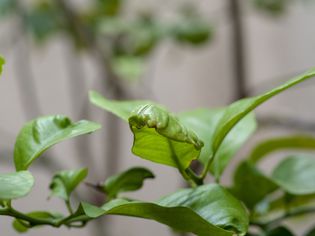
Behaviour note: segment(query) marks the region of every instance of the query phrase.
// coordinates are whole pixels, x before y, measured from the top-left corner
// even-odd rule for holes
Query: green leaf
[[[314,137],[307,135],[294,135],[292,136],[288,136],[272,138],[262,142],[255,147],[251,153],[249,157],[249,161],[256,163],[269,154],[276,151],[287,150],[298,150],[296,149],[305,150],[315,150],[315,137]]]
[[[248,228],[248,218],[247,213],[243,205],[221,186],[214,184],[201,186],[193,189],[185,189],[168,196],[155,203],[135,202],[129,202],[125,200],[117,199],[106,204],[100,208],[84,203],[82,205],[86,215],[92,218],[107,214],[132,216],[137,217],[154,220],[167,225],[174,229],[185,232],[191,232],[200,236],[231,236],[236,233],[242,235],[246,233]]]
[[[16,7],[17,0],[1,0],[0,3],[0,17],[6,16],[13,11]]]
[[[270,219],[286,214],[288,209],[293,212],[305,209],[314,205],[315,199],[315,194],[303,195],[293,195],[286,193],[278,197],[277,195],[273,196],[272,194],[264,199],[264,200],[257,204],[252,214],[253,218],[259,222],[263,222],[270,221]]]
[[[155,162],[179,168],[180,169],[185,169],[190,165],[191,161],[198,158],[200,150],[203,146],[203,142],[199,140],[195,133],[186,127],[172,114],[167,111],[163,108],[156,105],[149,104],[141,106],[135,110],[129,120],[130,127],[134,135],[134,143],[131,151],[136,155],[142,158]]]
[[[181,169],[185,169],[190,165],[191,161],[198,158],[203,142],[199,140],[195,133],[183,125],[176,116],[172,114],[163,108],[148,101],[114,101],[108,100],[95,92],[90,92],[90,99],[92,103],[112,113],[124,120],[129,122],[132,131],[134,135],[134,143],[132,149],[134,154],[140,157],[154,162],[180,168]]]
[[[187,17],[186,18],[181,20],[178,24],[175,25],[172,31],[172,33],[175,39],[179,42],[184,43],[188,43],[194,45],[199,45],[203,44],[212,39],[213,35],[213,30],[211,26],[207,23],[195,17],[191,18]]]
[[[311,157],[307,156],[293,156],[285,159],[275,168],[272,174],[272,178],[274,182],[275,182],[282,188],[286,191],[291,194],[298,195],[303,195],[315,193],[315,182],[312,180],[315,179],[315,159]]]
[[[75,170],[61,171],[54,175],[52,182],[50,185],[50,188],[52,192],[52,195],[54,195],[63,199],[67,201],[69,200],[71,194],[75,189],[86,177],[88,173],[88,171],[85,167],[81,169]]]
[[[20,198],[26,196],[31,190],[34,184],[34,179],[30,172],[26,171],[20,171],[18,172],[11,173],[5,174],[0,174],[0,200],[8,200]]]
[[[315,236],[315,228],[312,229],[305,234],[305,236]]]
[[[201,152],[199,159],[205,166],[210,159],[213,153],[211,145],[213,141],[213,136],[217,125],[219,121],[222,117],[226,109],[222,108],[223,109],[199,109],[187,112],[180,113],[179,116],[181,122],[188,127],[194,131],[198,136],[205,144],[205,145]],[[256,122],[254,114],[250,112],[240,123],[236,125],[223,142],[218,152],[217,153],[217,157],[214,161],[211,171],[217,179],[221,176],[225,168],[229,162],[239,149],[241,146],[256,129]]]
[[[36,159],[45,151],[52,146],[64,140],[84,134],[90,133],[98,130],[101,126],[96,123],[84,120],[74,123],[68,118],[64,116],[59,115],[57,116],[52,116],[42,117],[31,121],[24,126],[20,132],[17,138],[14,150],[14,161],[16,170],[26,170],[30,166],[32,162]]]
[[[103,109],[112,113],[122,119],[128,122],[129,117],[132,115],[132,111],[143,105],[150,104],[153,102],[141,100],[125,101],[116,101],[107,99],[98,93],[94,91],[90,91],[89,96],[90,102],[95,105]]]
[[[239,121],[243,119],[246,115],[252,111],[257,107],[274,96],[297,84],[302,82],[315,76],[315,68],[309,71],[299,76],[298,76],[284,84],[276,88],[261,95],[254,97],[243,99],[236,102],[230,105],[226,110],[223,116],[220,120],[215,132],[214,137],[213,146],[212,144],[214,155],[216,153],[227,135]]]
[[[26,215],[30,217],[39,219],[40,220],[46,220],[57,221],[63,218],[63,215],[59,213],[43,211],[34,211],[36,212],[31,212],[27,214]],[[28,231],[28,229],[32,227],[31,225],[28,225],[28,222],[24,222],[23,220],[15,219],[12,224],[13,228],[18,232],[20,233],[24,233]],[[39,225],[35,226],[38,227],[39,227]]]
[[[110,199],[112,198],[116,198],[119,193],[123,192],[134,191],[140,189],[143,185],[143,184],[146,179],[153,178],[155,177],[153,173],[149,170],[145,168],[139,167],[135,167],[116,175],[112,176],[105,181],[106,182],[102,184],[101,183],[99,187],[104,191]]]
[[[240,200],[244,202],[249,209],[253,209],[255,205],[265,198],[269,194],[276,190],[278,187],[271,179],[267,177],[262,173],[253,165],[246,161],[244,161],[239,164],[234,174],[234,181],[233,186],[231,190],[234,195]]]
[[[271,14],[275,16],[281,15],[287,9],[287,5],[288,5],[290,1],[288,0],[253,0],[253,1],[255,5],[258,9],[266,12]]]
[[[278,227],[273,229],[266,233],[266,236],[294,236],[294,234],[285,227],[281,226]]]
[[[5,59],[4,58],[0,56],[0,76],[2,74],[3,70],[3,66],[5,63]]]
[[[59,10],[53,2],[46,1],[36,2],[30,11],[26,12],[24,18],[24,22],[27,29],[33,34],[34,38],[40,42],[44,40],[50,38],[48,37],[57,32],[61,29],[65,29],[65,23],[64,25],[63,20],[62,14],[60,14]]]
[[[116,75],[120,76],[118,77],[129,81],[136,81],[140,79],[140,78],[143,74],[145,70],[145,62],[143,58],[132,56],[120,56],[113,59],[111,64]]]

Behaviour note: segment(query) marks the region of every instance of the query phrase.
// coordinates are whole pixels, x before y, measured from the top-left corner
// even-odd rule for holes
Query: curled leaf
[[[129,119],[130,127],[134,135],[134,143],[132,149],[134,154],[148,160],[159,163],[176,167],[180,166],[181,168],[185,169],[190,165],[191,161],[198,158],[200,151],[203,146],[203,142],[198,138],[196,134],[181,123],[178,118],[159,106],[150,104],[146,104],[137,108]]]

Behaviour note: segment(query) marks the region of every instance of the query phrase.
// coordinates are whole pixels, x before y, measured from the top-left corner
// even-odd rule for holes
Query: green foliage
[[[30,172],[26,171],[18,171],[20,172],[16,172],[7,174],[0,174],[0,200],[10,200],[20,198],[26,196],[31,190],[34,184],[34,179]]]
[[[253,149],[245,160],[241,161],[234,172],[232,186],[227,187],[219,183],[221,175],[230,161],[256,128],[256,120],[252,111],[257,107],[275,95],[315,75],[315,71],[312,70],[260,96],[241,100],[225,108],[213,109],[201,109],[174,114],[160,105],[150,101],[111,101],[94,92],[90,92],[90,99],[92,103],[114,114],[129,124],[134,140],[132,148],[133,153],[148,160],[177,168],[184,179],[190,184],[189,188],[179,190],[155,202],[149,202],[122,198],[121,194],[141,189],[145,180],[154,178],[152,172],[145,168],[135,167],[113,176],[98,184],[88,184],[103,192],[106,196],[100,208],[90,203],[80,202],[78,209],[74,211],[71,205],[72,193],[86,177],[88,172],[86,168],[74,170],[61,171],[55,174],[50,185],[51,194],[64,200],[69,213],[65,216],[57,213],[42,211],[23,213],[11,206],[14,199],[23,197],[29,193],[34,183],[33,177],[27,170],[34,160],[52,146],[64,140],[98,130],[101,125],[88,121],[81,121],[74,123],[68,118],[63,116],[55,116],[41,117],[27,123],[20,132],[15,143],[14,161],[17,172],[8,174],[0,174],[0,215],[10,216],[14,218],[13,227],[19,232],[25,232],[30,228],[46,225],[57,227],[82,227],[91,220],[106,215],[122,215],[154,220],[182,232],[190,232],[198,236],[226,235],[254,235],[247,232],[251,225],[258,227],[261,231],[259,235],[294,235],[290,231],[282,226],[285,219],[296,216],[314,212],[315,194],[314,176],[315,170],[315,160],[308,156],[297,154],[291,155],[278,163],[271,174],[264,173],[259,167],[259,161],[270,156],[273,152],[287,150],[315,150],[315,137],[308,135],[297,135],[273,138],[260,143]],[[196,173],[191,166],[193,160],[199,161],[203,166],[201,173]],[[203,183],[208,174],[212,174],[218,183],[209,185]],[[307,236],[314,234],[310,232]]]
[[[50,185],[50,188],[52,192],[51,194],[55,196],[59,197],[65,200],[65,201],[69,201],[70,200],[70,196],[71,194],[75,189],[86,177],[88,173],[88,171],[86,168],[82,168],[82,169],[66,171],[61,171],[54,175],[54,176]]]
[[[68,118],[64,116],[59,115],[53,116],[42,117],[29,122],[22,128],[17,138],[14,150],[14,161],[16,170],[26,170],[30,166],[32,162],[36,159],[45,151],[52,146],[60,142],[73,137],[93,132],[99,129],[100,125],[93,122],[86,121],[82,121],[74,123]]]
[[[155,177],[153,173],[149,170],[145,168],[139,167],[129,168],[128,170],[118,174],[110,177],[103,183],[99,184],[95,187],[105,193],[109,199],[117,198],[118,194],[120,193],[138,190],[142,188],[143,184],[146,179],[150,179]]]
[[[214,134],[216,128],[225,111],[224,107],[223,109],[200,109],[179,114],[180,121],[188,127],[195,131],[198,136],[202,139],[205,145],[200,154],[199,159],[200,162],[205,165],[209,162],[213,154],[213,150],[211,146],[213,142]],[[221,146],[217,154],[217,157],[214,161],[211,171],[218,180],[228,164],[231,159],[236,153],[242,145],[247,139],[255,130],[256,126],[256,121],[254,116],[255,115],[251,113],[239,122],[232,130],[227,136]]]
[[[298,195],[303,195],[315,193],[315,181],[308,181],[315,178],[315,158],[308,156],[293,156],[285,159],[280,163],[272,173],[272,177],[273,181],[277,183],[280,187],[286,191],[291,194]]]
[[[5,62],[4,58],[0,56],[0,75],[1,75],[3,71],[3,67],[5,63]]]
[[[181,190],[171,195],[166,197],[155,203],[133,202],[129,202],[125,200],[117,200],[107,203],[100,208],[94,207],[88,204],[83,204],[83,208],[86,215],[92,218],[107,214],[134,216],[157,221],[180,231],[188,232],[192,232],[197,235],[207,236],[214,235],[231,236],[235,233],[243,234],[247,231],[248,225],[248,217],[245,209],[239,201],[229,194],[227,190],[216,184],[206,185],[197,188]],[[201,202],[199,199],[203,199]]]
[[[258,169],[253,165],[246,161],[242,161],[239,165],[234,173],[234,180],[233,187],[231,191],[238,199],[242,200],[249,209],[253,209],[255,205],[261,201],[269,194],[275,191],[278,187],[274,182],[267,177]],[[259,188],[256,187],[259,186]]]
[[[290,0],[253,0],[253,2],[257,8],[272,14],[275,15],[279,15],[285,11]]]

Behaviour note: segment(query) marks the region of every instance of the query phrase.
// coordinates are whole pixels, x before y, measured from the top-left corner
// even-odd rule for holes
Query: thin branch
[[[245,55],[246,55],[245,51],[244,42],[244,32],[243,34],[244,28],[242,19],[241,8],[241,0],[229,0],[230,19],[232,32],[231,42],[233,46],[233,72],[235,76],[235,84],[234,82],[235,90],[235,100],[238,100],[247,96],[246,85],[247,78],[246,77],[246,71],[245,64],[246,60]]]

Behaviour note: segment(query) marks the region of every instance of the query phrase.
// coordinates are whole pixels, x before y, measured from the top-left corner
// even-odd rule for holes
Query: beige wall
[[[194,50],[188,47],[175,46],[172,42],[166,42],[158,49],[150,63],[149,78],[152,82],[154,95],[159,102],[164,104],[172,110],[177,111],[199,107],[215,107],[227,104],[232,98],[233,73],[231,67],[230,25],[227,16],[221,10],[226,5],[226,1],[219,0],[213,1],[198,1],[201,10],[210,21],[215,23],[216,29],[216,35],[213,44]],[[291,7],[286,15],[279,17],[271,18],[255,11],[249,5],[244,6],[244,18],[246,29],[246,42],[249,83],[250,88],[267,88],[287,79],[287,76],[291,76],[315,65],[315,29],[314,25],[315,17],[315,5],[308,3],[304,4],[296,3]],[[67,59],[65,55],[69,50],[67,42],[60,37],[40,49],[31,47],[31,60],[36,81],[36,88],[39,92],[41,108],[44,114],[65,114],[76,119],[80,118],[71,105],[69,98],[69,85],[66,81],[67,73]],[[1,109],[0,120],[0,140],[2,150],[12,148],[16,134],[26,119],[23,115],[23,111],[17,86],[17,79],[15,71],[15,61],[19,54],[20,44],[18,40],[16,46],[11,49],[1,46],[8,36],[8,32],[12,32],[12,24],[3,21],[0,26],[0,51],[7,59],[4,75],[0,82],[0,105]],[[120,168],[124,169],[130,166],[137,165],[147,166],[153,169],[157,176],[156,181],[148,181],[143,190],[133,196],[148,200],[156,199],[165,194],[172,192],[181,184],[178,173],[174,169],[149,163],[130,154],[131,137],[127,125],[121,124],[124,134],[120,144],[121,158]],[[290,116],[298,116],[304,120],[312,121],[315,117],[314,105],[315,93],[315,81],[311,81],[276,98],[258,110],[258,114],[282,114]],[[47,203],[48,187],[51,174],[35,165],[32,170],[37,180],[34,190],[27,198],[17,201],[16,205],[24,210],[43,209],[51,209],[65,211],[61,201],[54,199]],[[138,235],[163,236],[171,235],[168,228],[157,223],[130,218],[114,217],[110,220],[111,227],[111,236],[119,236],[123,235],[134,236]],[[75,158],[74,141],[68,141],[53,148],[51,152],[63,163],[70,168],[79,167],[79,163]],[[48,227],[32,231],[25,235],[78,235],[92,235],[90,231],[100,226],[92,224],[82,230],[52,229]],[[84,56],[83,61],[88,76],[87,81],[89,88],[97,89],[97,82],[98,78],[90,59]],[[2,217],[0,221],[1,235],[16,235],[8,223],[10,219]],[[102,143],[94,143],[96,154],[97,171],[102,174]],[[174,6],[173,2],[164,0],[158,7],[158,12],[163,15],[168,13]],[[12,163],[8,164],[11,156],[3,156],[1,160],[0,171],[13,170]],[[90,107],[94,113],[93,120],[102,122],[104,113],[96,108]],[[106,126],[100,132],[91,136],[89,139],[96,142],[98,137],[106,134]],[[82,96],[79,97],[81,103],[88,98],[86,92],[82,90]],[[230,167],[226,173],[225,182],[229,182]],[[273,130],[265,131],[262,135],[274,135]],[[130,1],[130,8],[134,8],[134,2]],[[81,192],[91,191],[82,187]],[[137,4],[141,5],[143,1],[137,0]],[[150,1],[150,5],[155,5],[154,1]],[[254,141],[260,137],[256,135]],[[97,181],[91,177],[90,181]]]

